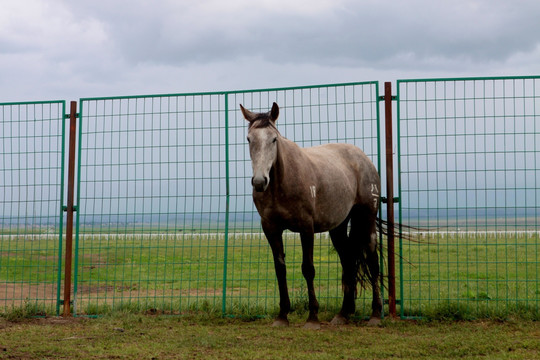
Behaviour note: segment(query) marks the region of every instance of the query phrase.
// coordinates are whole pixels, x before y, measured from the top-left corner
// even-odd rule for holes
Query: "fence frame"
[[[404,115],[404,104],[409,101],[427,102],[448,101],[447,97],[440,98],[436,97],[437,93],[436,88],[437,84],[442,84],[443,89],[447,84],[454,83],[463,83],[463,94],[461,98],[454,95],[453,101],[463,101],[464,107],[467,101],[477,101],[482,100],[485,106],[486,99],[492,100],[495,108],[496,101],[501,101],[503,104],[503,110],[502,117],[524,117],[529,116],[536,122],[540,115],[539,97],[540,99],[540,85],[540,76],[500,76],[498,77],[469,77],[447,78],[409,79],[397,81],[397,94],[396,98],[397,102],[397,155],[398,177],[399,214],[399,220],[400,227],[404,222],[404,211],[403,209],[405,205],[403,179],[405,173],[403,170],[403,161],[406,150],[404,145],[403,128],[409,119],[407,115]],[[502,316],[495,312],[499,310],[502,314],[506,314],[512,306],[519,308],[519,302],[527,304],[530,300],[517,297],[513,299],[509,299],[508,294],[504,301],[506,305],[498,307],[498,303],[504,300],[495,299],[496,306],[496,311],[491,311],[486,306],[486,310],[478,303],[483,300],[489,303],[492,297],[486,292],[480,294],[477,298],[463,299],[447,299],[441,298],[440,300],[451,306],[458,306],[458,310],[461,302],[467,308],[476,306],[477,312],[485,311],[490,316],[495,313],[493,316]],[[399,265],[400,281],[399,279],[401,305],[400,316],[403,319],[412,319],[421,318],[425,315],[422,310],[417,314],[411,313],[407,306],[414,301],[404,294],[405,285],[404,280],[406,274],[405,265],[408,261],[405,257],[404,250],[407,240],[399,238],[399,248],[400,258]],[[414,85],[424,84],[427,89],[427,84],[434,84],[436,94],[428,99],[426,94],[419,94],[416,100],[402,99],[404,92],[401,88],[410,84]],[[485,84],[492,81],[493,93],[492,97],[476,97],[476,81]],[[529,109],[529,114],[525,108],[525,101],[522,109],[518,111],[523,111],[523,115],[517,115],[515,111],[515,105],[516,99],[525,99],[531,99],[534,103],[532,109]],[[515,84],[517,80],[523,82],[522,94],[520,96],[506,96],[506,82],[512,82],[512,86],[508,86],[514,91],[514,95],[516,91]],[[536,262],[531,262],[538,264],[538,237],[540,233],[540,228],[537,219],[533,233],[536,234]],[[538,287],[538,268],[536,273],[537,279],[536,302],[532,307],[532,311],[537,313],[540,305],[538,297],[539,292]],[[526,96],[525,84],[528,80],[532,81],[532,95]],[[468,97],[466,94],[467,89],[465,87],[466,82],[468,84],[472,83],[473,89],[473,95]],[[423,236],[429,236],[430,229],[425,229],[421,227],[416,231]],[[514,107],[514,112],[506,108],[506,101],[513,101]],[[502,94],[496,94],[496,85],[502,81]],[[517,281],[522,281],[526,284],[534,280],[529,278],[521,279],[511,279]],[[473,117],[480,117],[489,118],[491,115],[486,115],[485,109],[483,109],[483,115],[479,115],[473,114]],[[484,233],[473,225],[473,233],[479,234]],[[512,152],[518,152],[515,148],[505,149],[503,153]],[[492,116],[495,119],[500,116],[494,108]],[[457,234],[446,228],[447,236]],[[462,109],[464,118],[468,118],[466,108]],[[505,167],[504,169],[505,175],[512,170]],[[526,190],[538,190],[539,185],[536,182],[536,189],[532,189],[526,188]],[[501,136],[508,136],[507,131],[503,131]],[[420,114],[423,111],[427,113],[427,104],[426,109],[419,110]],[[507,254],[506,262],[512,263]],[[465,168],[464,172],[469,173],[470,169]],[[422,300],[418,298],[416,301],[422,304]],[[535,207],[538,216],[538,203]],[[426,122],[430,118],[425,114]],[[467,286],[467,280],[461,280]],[[419,116],[416,120],[425,119]],[[473,169],[472,171],[476,172],[482,170]],[[473,187],[473,191],[476,190],[476,183]],[[500,260],[496,259],[492,261],[496,263]],[[486,93],[485,87],[481,92]],[[505,230],[507,225],[505,216]],[[501,208],[495,205],[494,209]],[[444,226],[441,232],[445,233]],[[438,120],[437,115],[433,120]],[[431,299],[426,300],[431,304]],[[437,169],[432,171],[439,173]],[[507,204],[503,207],[507,210]],[[413,284],[412,279],[408,283]],[[476,300],[476,304],[470,305],[470,303],[474,303]],[[446,210],[450,209],[447,204]],[[460,282],[459,278],[454,281]],[[454,116],[458,118],[457,112]],[[539,133],[534,133],[538,137]],[[484,153],[489,153],[486,149]],[[416,170],[421,174],[421,170]],[[419,190],[424,189],[419,186]],[[505,186],[503,189],[509,190]],[[505,280],[510,282],[510,278]],[[453,300],[457,304],[452,304]],[[473,104],[473,109],[476,105],[477,104]],[[481,150],[477,153],[482,154]],[[468,205],[464,208],[469,209]],[[538,152],[538,149],[532,150]],[[516,264],[519,262],[516,258]],[[446,281],[452,281],[452,278]],[[451,119],[452,115],[447,118]],[[485,264],[489,263],[488,259]],[[526,260],[524,263],[529,264]],[[412,116],[412,120],[416,119]],[[427,245],[429,247],[429,239]],[[404,231],[401,228],[400,232]],[[504,263],[504,261],[499,262]]]
[[[223,97],[224,107],[224,127],[225,179],[225,210],[224,243],[222,293],[221,309],[223,316],[227,314],[227,306],[228,262],[230,222],[230,199],[231,195],[230,188],[230,143],[229,139],[231,128],[229,124],[230,113],[234,110],[229,109],[229,98],[234,95],[254,96],[254,94],[288,92],[334,88],[338,89],[357,86],[371,86],[374,90],[371,101],[374,105],[376,120],[374,127],[376,134],[376,164],[380,175],[380,119],[378,89],[379,83],[375,81],[357,82],[333,84],[264,89],[243,90],[233,91],[170,94],[152,95],[128,96],[87,98],[80,99],[80,113],[79,122],[86,121],[86,103],[96,101],[115,101],[145,99],[162,99],[170,97],[191,97],[216,96]],[[83,137],[83,126],[79,125],[79,138],[77,155],[78,160],[76,192],[77,196],[76,206],[78,210],[76,214],[75,245],[75,253],[80,254],[79,245],[81,231],[79,226],[81,211],[81,173]],[[78,255],[75,256],[74,263],[74,297],[76,302],[78,287],[78,272],[79,266]],[[77,312],[77,305],[73,303],[75,315]],[[381,255],[381,265],[384,263]],[[235,108],[235,112],[239,110]]]
[[[56,185],[59,190],[59,194],[57,208],[55,217],[58,228],[58,234],[57,249],[55,261],[57,262],[56,277],[56,298],[54,298],[56,315],[60,315],[60,308],[63,303],[61,290],[62,284],[62,263],[64,226],[63,215],[64,209],[63,205],[64,201],[65,179],[64,173],[66,156],[65,149],[65,132],[66,102],[63,100],[51,100],[47,101],[38,101],[10,102],[0,103],[0,108],[9,107],[33,107],[49,105],[51,110],[53,105],[58,106],[60,111],[57,118],[50,118],[48,119],[40,118],[34,113],[33,121],[55,120],[58,121],[59,133],[49,135],[49,137],[54,136],[60,138],[60,149],[56,152],[60,155],[59,164],[60,179]],[[32,119],[26,119],[27,123]],[[35,300],[27,298],[28,301]],[[15,300],[23,300],[21,299],[12,299]],[[52,299],[43,299],[46,300],[54,300]],[[21,111],[19,108],[19,116]]]
[[[397,80],[397,96],[392,95],[391,83],[385,83],[384,95],[379,96],[379,81],[374,81],[264,89],[152,95],[87,98],[79,99],[80,117],[77,111],[77,102],[71,102],[70,114],[66,114],[66,101],[23,102],[17,103],[0,103],[0,106],[50,104],[61,104],[63,111],[61,138],[62,142],[59,217],[58,260],[56,298],[56,313],[60,315],[60,306],[64,305],[63,316],[70,316],[77,313],[75,302],[78,288],[80,217],[79,207],[81,200],[81,175],[83,126],[79,126],[84,119],[85,111],[84,104],[89,101],[102,100],[115,100],[145,98],[158,98],[178,96],[216,96],[223,100],[225,179],[224,247],[221,310],[223,315],[227,315],[228,287],[229,245],[231,226],[231,163],[231,132],[230,119],[232,112],[229,108],[230,99],[239,94],[256,96],[266,92],[290,91],[361,85],[373,85],[375,89],[377,146],[377,168],[381,176],[381,158],[382,150],[380,107],[385,107],[386,195],[380,200],[387,205],[387,220],[389,225],[387,237],[388,264],[388,294],[389,312],[392,317],[396,315],[396,305],[400,305],[400,318],[417,318],[406,313],[406,300],[404,290],[404,280],[405,274],[403,249],[406,241],[398,236],[399,267],[398,271],[399,281],[399,296],[396,295],[394,249],[394,210],[393,203],[398,203],[398,234],[402,234],[404,199],[402,179],[404,173],[402,169],[402,127],[403,115],[401,86],[405,84],[489,81],[540,81],[540,76],[509,76],[507,77],[476,77],[415,79]],[[68,117],[70,121],[69,155],[66,156],[66,138],[65,125]],[[392,130],[395,125],[397,132],[397,155],[393,158],[393,137]],[[67,188],[65,182],[65,162],[66,158],[68,161]],[[393,108],[396,104],[396,125],[392,124]],[[63,299],[61,293],[62,270],[64,270],[64,287]],[[394,197],[396,175],[398,196]],[[394,162],[397,163],[397,176],[393,169]],[[536,121],[539,108],[532,114]],[[63,205],[65,193],[67,193],[67,205]],[[379,236],[382,255],[382,231]],[[540,95],[537,91],[533,97],[536,101]],[[64,224],[64,212],[67,212],[67,220]],[[70,242],[74,231],[75,243]],[[538,311],[539,303],[537,298],[535,307]],[[67,240],[64,249],[64,234]],[[538,221],[534,231],[538,232]],[[384,262],[381,256],[381,270]],[[61,261],[65,253],[65,262]],[[78,119],[79,129],[76,129]],[[381,205],[380,216],[383,210]]]

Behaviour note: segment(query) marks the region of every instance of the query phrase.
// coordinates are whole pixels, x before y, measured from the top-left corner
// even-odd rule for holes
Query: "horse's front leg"
[[[308,233],[301,233],[301,240],[303,253],[302,272],[306,280],[307,284],[309,300],[309,316],[305,325],[305,328],[316,329],[320,329],[320,323],[318,317],[319,305],[315,295],[314,284],[315,270],[313,261],[314,239],[313,231]]]
[[[277,231],[263,225],[263,229],[272,250],[276,275],[278,284],[280,299],[280,311],[278,316],[274,321],[273,326],[288,326],[289,322],[287,317],[290,310],[290,301],[287,284],[286,275],[285,253],[283,245],[282,232],[281,230]]]

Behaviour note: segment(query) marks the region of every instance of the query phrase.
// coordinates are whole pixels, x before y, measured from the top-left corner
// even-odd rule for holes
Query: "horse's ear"
[[[248,122],[252,122],[255,119],[256,115],[256,114],[246,109],[241,104],[239,105],[242,113],[244,117]]]
[[[276,121],[279,116],[279,107],[276,102],[274,102],[270,113],[271,120],[274,122],[276,122]]]

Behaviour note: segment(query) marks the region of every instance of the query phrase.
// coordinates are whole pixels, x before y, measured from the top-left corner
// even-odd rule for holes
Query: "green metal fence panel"
[[[540,77],[517,77],[513,78],[480,78],[409,80],[398,81],[398,133],[400,222],[420,229],[413,234],[420,242],[401,241],[400,285],[402,317],[421,316],[445,309],[464,316],[504,316],[509,313],[519,313],[538,318],[540,302],[539,244],[540,186]]]
[[[78,185],[74,312],[91,314],[124,307],[133,307],[151,311],[187,311],[194,307],[209,306],[213,308],[221,304],[224,252],[223,239],[225,207],[225,146],[224,98],[222,94],[193,94],[102,99],[82,99],[80,107],[80,141]]]
[[[22,308],[35,313],[59,313],[61,279],[62,233],[63,173],[64,157],[65,101],[44,102],[0,103],[0,313],[15,308]]]
[[[238,313],[255,315],[268,313],[278,309],[279,297],[271,251],[260,227],[260,219],[253,204],[251,182],[252,170],[246,138],[247,134],[247,124],[239,109],[239,103],[255,112],[268,112],[275,100],[280,107],[280,115],[277,121],[277,127],[282,135],[303,147],[314,146],[331,142],[347,142],[361,147],[380,169],[378,129],[379,125],[378,82],[367,82],[324,86],[238,92],[228,94],[229,125],[230,209],[227,279],[226,313]],[[322,311],[339,309],[342,301],[341,282],[341,268],[338,257],[327,234],[323,233],[315,237],[314,260],[316,271],[315,284]],[[288,284],[292,308],[303,311],[307,309],[307,290],[301,270],[302,250],[298,234],[286,232],[284,236]],[[371,294],[362,293],[358,300],[359,314],[369,314],[371,307]]]
[[[282,108],[278,126],[283,135],[305,147],[330,142],[350,142],[362,148],[380,169],[378,82],[369,82],[303,87],[208,93],[81,99],[77,183],[77,211],[73,294],[75,314],[101,314],[112,309],[126,308],[161,313],[181,313],[200,309],[235,315],[262,315],[277,309],[278,297],[272,259],[251,199],[251,167],[246,142],[246,124],[238,109],[240,103],[255,111],[267,111],[275,100]],[[540,140],[540,77],[398,80],[398,120],[399,222],[418,229],[407,229],[418,242],[400,240],[400,314],[405,318],[449,311],[466,316],[504,316],[512,312],[538,318],[540,290],[539,240],[540,158],[537,145]],[[65,101],[0,104],[0,309],[28,307],[49,313],[58,312],[61,301],[64,183]],[[318,236],[315,251],[317,293],[323,310],[338,308],[341,302],[340,263],[325,233]],[[307,305],[306,288],[301,272],[301,248],[297,234],[285,233],[289,284],[293,308],[303,310]],[[358,297],[359,312],[369,314],[369,293]]]
[[[236,315],[262,315],[274,310],[278,303],[276,285],[271,252],[261,231],[258,217],[251,200],[251,168],[246,141],[246,123],[238,110],[239,102],[253,110],[267,111],[274,100],[281,106],[281,114],[278,126],[283,135],[306,147],[332,141],[350,142],[362,147],[378,166],[378,82],[214,93],[81,99],[75,281],[75,314],[98,314],[108,310],[126,307],[154,312],[177,313],[203,309]],[[341,278],[337,256],[332,250],[328,238],[324,235],[319,238],[316,253],[318,287],[322,306],[336,307],[341,300]],[[294,234],[286,234],[290,283],[294,307],[304,307],[307,299],[300,268],[301,248]]]

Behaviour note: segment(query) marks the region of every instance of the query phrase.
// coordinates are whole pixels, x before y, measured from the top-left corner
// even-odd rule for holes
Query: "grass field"
[[[490,321],[450,322],[384,321],[381,327],[367,327],[364,322],[356,322],[340,327],[332,327],[325,323],[320,331],[304,330],[301,326],[304,320],[293,316],[290,328],[272,328],[270,318],[253,321],[198,315],[180,317],[164,316],[148,316],[119,313],[95,319],[81,318],[43,318],[11,322],[0,319],[0,359],[213,359],[437,359],[538,359],[540,355],[540,331],[537,323],[530,321],[512,321],[500,322]]]
[[[482,317],[504,316],[505,313],[518,313],[538,319],[540,307],[540,247],[539,234],[535,232],[485,232],[430,233],[419,237],[419,243],[405,241],[402,248],[403,266],[402,286],[404,302],[404,315],[414,316],[418,314],[423,315],[449,305],[467,316]]]
[[[275,312],[279,301],[270,249],[262,235],[255,233],[230,233],[227,244],[222,233],[150,233],[133,234],[85,234],[80,236],[75,264],[74,308],[77,315],[99,315],[119,311],[177,314],[198,310],[230,315],[249,317],[264,316]],[[540,319],[540,243],[537,233],[486,233],[432,233],[415,236],[418,241],[405,241],[402,248],[403,270],[402,286],[397,284],[404,317],[450,318],[459,319],[492,318],[502,319],[514,316],[524,319]],[[53,234],[0,235],[0,313],[27,306],[36,307],[35,313],[54,314],[57,306],[59,253],[58,236]],[[314,255],[317,273],[316,284],[322,312],[335,313],[341,304],[340,267],[338,257],[325,234],[317,239]],[[301,274],[301,249],[297,234],[287,234],[285,238],[289,285],[294,310],[300,313],[306,309],[307,299],[304,280]],[[369,293],[359,297],[357,317],[369,315],[370,301]]]

